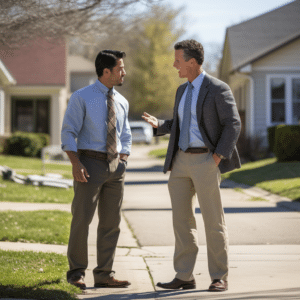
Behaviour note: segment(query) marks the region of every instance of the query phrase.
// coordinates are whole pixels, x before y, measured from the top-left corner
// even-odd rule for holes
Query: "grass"
[[[23,185],[10,181],[4,180],[0,176],[0,201],[18,202],[51,203],[71,203],[73,198],[74,193],[72,188],[66,189],[61,188],[45,187],[38,187],[30,185]]]
[[[65,274],[68,269],[68,264],[66,256],[60,254],[35,252],[29,251],[8,251],[0,250],[0,271],[1,275],[0,290],[0,298],[12,298],[33,299],[70,300],[77,299],[76,295],[81,293],[80,289],[67,283]]]
[[[20,157],[16,156],[0,155],[0,165],[4,165],[13,169],[19,174],[24,175],[34,174],[39,175],[43,175],[42,166],[42,161],[40,158]],[[56,163],[58,164],[51,164],[47,163],[45,166],[45,173],[56,173],[61,174],[65,178],[72,179],[72,169],[71,165],[62,164]]]
[[[156,157],[154,158],[164,159],[166,157],[167,149],[168,148],[163,148],[159,149],[156,149],[149,152],[149,156]]]
[[[252,186],[256,186],[275,194],[286,197],[296,201],[300,201],[300,162],[290,162],[280,163],[276,162],[276,158],[271,158],[269,159],[265,159],[254,162],[243,164],[241,169],[237,169],[231,172],[225,173],[222,177],[232,180],[238,183],[243,183]]]
[[[4,211],[0,212],[0,241],[21,242],[67,245],[68,241],[71,221],[71,213],[60,211],[48,211],[43,210],[39,211]]]
[[[261,197],[252,197],[247,201],[269,201]]]
[[[236,182],[258,187],[275,194],[289,198],[295,201],[300,201],[300,162],[290,162],[280,163],[276,162],[276,158],[271,158],[243,164],[241,169],[237,169],[222,175],[222,179],[229,179]],[[158,158],[165,158],[167,150],[166,148],[150,151],[149,155]]]

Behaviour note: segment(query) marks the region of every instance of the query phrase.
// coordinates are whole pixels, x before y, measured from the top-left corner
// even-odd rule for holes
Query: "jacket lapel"
[[[209,75],[206,74],[204,77],[199,93],[198,98],[196,110],[197,118],[199,126],[200,126],[201,122],[202,114],[202,106],[206,96],[208,92],[209,91],[208,86],[210,83]]]

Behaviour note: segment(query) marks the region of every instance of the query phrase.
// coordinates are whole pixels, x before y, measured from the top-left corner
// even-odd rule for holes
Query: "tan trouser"
[[[228,235],[224,217],[220,194],[220,180],[221,178],[219,169],[216,165],[211,153],[199,154],[184,153],[183,151],[179,150],[176,155],[168,185],[172,203],[173,221],[175,240],[174,266],[176,273],[176,278],[186,281],[194,279],[193,272],[196,260],[198,249],[198,240],[193,201],[194,202],[196,192],[204,222],[206,236],[209,272],[212,280],[217,279],[227,280],[228,272]]]
[[[85,271],[88,265],[88,237],[89,225],[93,218],[97,206],[98,204],[98,211],[99,221],[97,235],[97,267],[93,270],[95,282],[99,282],[103,281],[114,274],[112,270],[113,261],[120,231],[119,226],[121,218],[121,206],[123,198],[125,166],[122,162],[118,163],[118,158],[109,164],[106,160],[99,160],[84,156],[80,156],[80,160],[87,170],[89,174],[88,183],[74,182],[74,197],[71,208],[73,217],[72,219],[68,250],[68,257],[70,269],[67,273],[67,279],[73,276],[85,276]]]

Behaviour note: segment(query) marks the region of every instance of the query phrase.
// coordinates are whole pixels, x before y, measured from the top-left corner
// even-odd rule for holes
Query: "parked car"
[[[153,130],[151,125],[146,122],[142,121],[131,121],[129,122],[132,134],[132,141],[135,142],[143,142],[150,145],[153,137]]]

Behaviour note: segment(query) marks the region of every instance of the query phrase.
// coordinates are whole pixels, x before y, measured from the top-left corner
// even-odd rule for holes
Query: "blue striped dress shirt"
[[[86,149],[103,152],[106,152],[107,124],[107,94],[109,89],[98,80],[96,82],[73,93],[69,101],[67,109],[64,117],[61,134],[62,148],[65,151],[72,151],[77,152],[78,149]],[[127,100],[119,93],[114,88],[113,90],[117,123],[117,152],[129,155],[131,150],[132,138],[128,118],[129,105]]]

